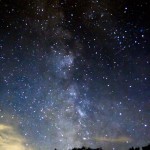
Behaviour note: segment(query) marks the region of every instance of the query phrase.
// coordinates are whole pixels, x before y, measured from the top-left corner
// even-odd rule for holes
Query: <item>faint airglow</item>
[[[3,124],[0,124],[0,150],[28,150],[26,149],[31,150],[31,148],[25,146],[26,144],[26,140],[19,134],[17,130],[11,126]]]
[[[123,143],[128,142],[128,143],[132,142],[132,139],[128,137],[124,136],[120,136],[122,137],[113,138],[103,137],[95,137],[94,139],[98,142],[105,142],[118,143]]]

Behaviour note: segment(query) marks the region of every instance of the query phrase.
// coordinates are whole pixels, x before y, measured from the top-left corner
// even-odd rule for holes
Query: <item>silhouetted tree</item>
[[[102,150],[102,148],[98,148],[94,149],[87,147],[89,148],[83,147],[81,148],[74,148],[71,150]]]
[[[142,150],[150,150],[150,144],[144,147],[142,147]]]
[[[86,150],[86,149],[83,145],[82,150]]]
[[[68,149],[71,150],[103,150],[100,146],[100,148],[91,149],[93,148],[87,147],[87,148],[83,146],[82,148],[78,148]],[[149,145],[142,147],[142,150],[150,150],[150,143]],[[131,150],[140,150],[140,148],[139,147],[133,148],[135,147],[132,147],[128,149]],[[53,150],[58,150],[56,148]]]

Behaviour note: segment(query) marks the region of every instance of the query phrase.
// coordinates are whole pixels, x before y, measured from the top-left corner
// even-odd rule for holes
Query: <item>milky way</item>
[[[101,147],[105,149],[124,150],[132,146],[142,146],[148,144],[150,137],[150,86],[149,82],[150,72],[150,40],[149,36],[150,24],[148,13],[149,6],[149,2],[145,1],[125,1],[93,0],[89,1],[57,0],[21,0],[16,0],[13,2],[5,0],[0,0],[1,17],[0,48],[0,149],[5,150],[11,149],[14,150],[45,150],[57,148],[62,150],[66,150],[70,148],[85,146],[94,148]]]

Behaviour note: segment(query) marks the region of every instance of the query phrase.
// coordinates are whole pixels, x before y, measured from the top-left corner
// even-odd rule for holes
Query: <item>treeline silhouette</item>
[[[142,147],[142,150],[150,150],[150,143],[149,145]],[[136,147],[136,148],[133,147],[128,150],[140,150],[140,147]]]
[[[140,149],[140,147],[134,147],[136,148],[133,147],[129,148],[129,150],[150,150],[150,144],[148,144],[148,145],[143,147]],[[78,148],[68,149],[71,150],[104,150],[100,147],[101,148],[94,148],[96,149],[91,148],[87,147],[89,148],[83,147],[82,148]],[[57,150],[56,148],[55,150]]]

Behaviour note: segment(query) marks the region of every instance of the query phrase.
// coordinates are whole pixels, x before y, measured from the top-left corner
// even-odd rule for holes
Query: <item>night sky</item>
[[[0,150],[52,150],[57,147],[60,150],[66,150],[70,148],[86,146],[94,148],[98,147],[102,147],[107,150],[125,150],[132,146],[142,146],[147,145],[150,141],[150,21],[149,14],[150,4],[149,0],[0,0]]]

